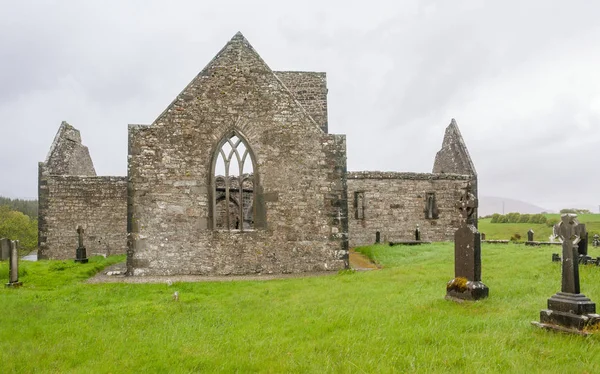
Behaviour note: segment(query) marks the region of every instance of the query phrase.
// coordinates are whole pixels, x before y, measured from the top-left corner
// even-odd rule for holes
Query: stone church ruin
[[[476,172],[455,120],[447,127],[441,149],[436,156],[432,173],[347,172],[345,135],[328,134],[326,74],[317,72],[272,71],[243,36],[238,32],[151,125],[128,125],[128,173],[127,177],[97,176],[88,149],[82,143],[79,131],[63,121],[45,160],[39,164],[39,258],[60,259],[72,258],[78,243],[78,226],[83,234],[88,255],[127,253],[128,275],[163,275],[186,274],[217,275],[261,273],[288,273],[336,270],[348,267],[348,246],[373,244],[377,230],[385,240],[399,241],[413,238],[417,224],[423,241],[451,240],[461,221],[455,202],[470,182],[476,195]]]

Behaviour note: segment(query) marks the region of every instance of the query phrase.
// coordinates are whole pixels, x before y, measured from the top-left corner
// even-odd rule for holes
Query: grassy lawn
[[[450,242],[421,246],[373,246],[360,249],[384,265],[384,269],[370,272],[341,272],[335,276],[262,281],[216,282],[161,284],[87,284],[81,282],[99,269],[124,257],[94,257],[89,264],[75,266],[72,262],[46,261],[35,263],[22,262],[22,289],[0,289],[0,361],[3,373],[20,372],[100,373],[165,372],[351,372],[362,373],[419,372],[600,373],[600,333],[586,338],[543,331],[530,325],[530,321],[536,320],[547,299],[560,289],[560,265],[550,261],[553,248],[536,248],[513,244],[505,245],[483,244],[483,282],[490,287],[490,298],[478,302],[457,304],[444,299],[446,282],[453,278],[453,246]],[[600,266],[581,267],[582,293],[600,303]],[[0,279],[7,280],[7,263],[0,264]],[[590,255],[600,256],[600,249],[590,248]],[[179,291],[180,301],[173,301],[173,291]]]
[[[549,237],[552,233],[552,227],[545,224],[517,223],[491,223],[491,218],[478,219],[478,227],[479,231],[485,233],[488,240],[508,240],[517,233],[521,236],[521,241],[527,241],[527,231],[531,228],[534,232],[534,240],[539,241],[549,241]],[[584,214],[578,216],[579,223],[586,223],[586,228],[589,234],[589,242],[588,246],[591,246],[592,240],[594,234],[600,234],[600,214]],[[546,214],[547,219],[560,219],[560,214]]]

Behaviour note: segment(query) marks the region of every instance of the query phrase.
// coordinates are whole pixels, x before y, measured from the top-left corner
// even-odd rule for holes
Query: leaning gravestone
[[[1,238],[0,241],[0,260],[6,260],[10,258],[10,240],[5,238]]]
[[[420,241],[421,239],[420,231],[418,223],[415,230],[415,241]]]
[[[86,255],[86,249],[84,245],[83,244],[83,238],[84,230],[81,225],[77,227],[78,239],[78,247],[76,251],[76,257],[75,262],[83,263],[87,263],[88,259]]]
[[[533,242],[534,240],[534,232],[531,228],[527,233],[527,235],[528,239],[526,239],[530,242]]]
[[[22,282],[19,282],[18,277],[18,247],[19,241],[8,240],[10,247],[9,271],[9,281],[6,285],[6,287],[18,287],[22,285]]]
[[[469,185],[460,199],[456,207],[461,211],[462,221],[461,225],[455,233],[455,278],[448,282],[446,287],[447,291],[446,298],[450,300],[476,300],[488,297],[489,293],[489,288],[481,282],[481,241],[480,234],[474,224],[474,212],[477,207],[477,198],[471,193]]]
[[[540,311],[540,322],[532,322],[532,324],[548,329],[585,334],[584,329],[600,323],[600,315],[596,314],[595,303],[580,293],[580,284],[578,268],[578,244],[580,240],[581,229],[577,227],[579,224],[574,214],[562,214],[560,223],[555,226],[555,234],[559,236],[562,241],[562,281],[561,292],[557,293],[548,300],[548,308]]]

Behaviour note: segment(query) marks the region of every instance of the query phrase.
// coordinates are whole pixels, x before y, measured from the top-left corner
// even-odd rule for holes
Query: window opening
[[[436,219],[439,217],[438,210],[436,202],[435,192],[428,192],[430,193],[426,193],[426,197],[425,216],[426,219]]]
[[[254,228],[254,186],[253,163],[252,157],[244,141],[233,132],[222,144],[218,151],[214,174],[215,181],[213,222],[216,229],[229,230],[249,230]]]
[[[355,218],[360,220],[364,220],[365,200],[364,191],[357,191],[355,192],[354,193],[354,202],[355,214]]]

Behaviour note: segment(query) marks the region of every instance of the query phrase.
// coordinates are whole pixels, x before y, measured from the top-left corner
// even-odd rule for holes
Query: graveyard
[[[356,248],[382,266],[381,270],[363,271],[344,270],[330,275],[261,281],[131,284],[119,283],[91,284],[85,282],[106,266],[125,260],[125,256],[91,256],[88,263],[54,260],[20,263],[19,280],[24,284],[18,288],[0,288],[0,297],[3,313],[0,319],[0,359],[6,372],[33,372],[37,370],[59,372],[196,372],[200,371],[251,372],[463,372],[475,366],[482,372],[600,372],[600,333],[584,336],[551,332],[532,326],[550,297],[561,289],[561,264],[550,261],[551,247],[532,247],[521,244],[481,244],[482,281],[489,287],[489,297],[475,302],[453,302],[445,299],[446,283],[454,276],[454,243],[446,242],[413,246],[376,245]],[[580,264],[581,292],[597,303],[600,298],[600,267]],[[4,260],[0,265],[0,278],[8,279],[8,264]],[[600,256],[600,248],[590,246],[589,255]]]

